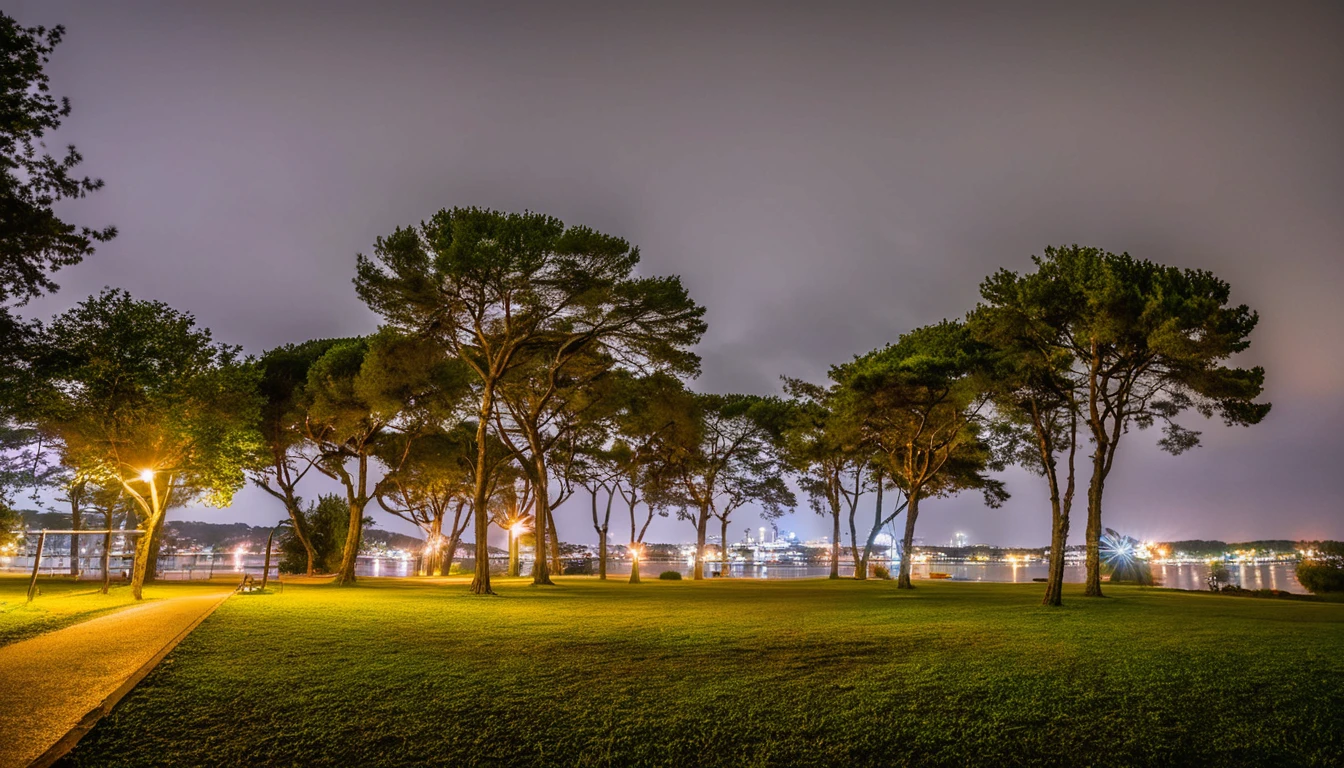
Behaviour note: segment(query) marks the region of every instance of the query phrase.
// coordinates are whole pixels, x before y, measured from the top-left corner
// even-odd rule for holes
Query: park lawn
[[[891,582],[816,581],[606,582],[573,577],[547,589],[500,579],[495,599],[467,595],[464,583],[366,579],[356,588],[288,585],[281,594],[235,595],[191,635],[66,758],[65,765],[277,765],[310,766],[545,765],[791,766],[796,765],[1339,765],[1344,763],[1344,604],[1247,598],[1114,586],[1105,600],[1087,600],[1072,588],[1063,609],[1039,607],[1040,586],[923,582],[912,592],[898,592]]]
[[[39,577],[38,584],[40,593],[30,605],[26,600],[29,577],[6,574],[0,576],[0,645],[4,645],[68,626],[135,605],[129,585],[113,584],[107,595],[100,594],[100,582],[80,581],[59,577]],[[152,600],[201,592],[202,582],[164,582],[147,585],[144,590],[145,600]]]

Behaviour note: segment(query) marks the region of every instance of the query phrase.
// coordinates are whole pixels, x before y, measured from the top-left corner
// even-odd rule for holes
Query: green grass
[[[100,583],[62,578],[40,577],[38,583],[40,593],[31,604],[25,600],[30,578],[7,574],[0,576],[0,646],[58,629],[128,607],[135,604],[128,585],[112,585],[108,595],[100,594]],[[199,591],[199,583],[166,583],[146,585],[144,594],[147,601]]]
[[[1040,607],[1039,586],[924,582],[915,592],[899,593],[890,582],[606,582],[566,578],[558,587],[539,589],[504,580],[495,599],[470,597],[462,585],[367,579],[359,588],[288,585],[281,595],[235,596],[219,609],[74,750],[66,765],[289,765],[316,766],[537,765],[793,766],[798,765],[1340,765],[1344,760],[1344,605],[1253,599],[1112,586],[1108,600],[1086,600],[1073,590],[1063,610]]]

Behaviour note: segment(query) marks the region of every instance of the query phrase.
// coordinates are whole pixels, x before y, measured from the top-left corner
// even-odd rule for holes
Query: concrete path
[[[43,757],[44,764],[60,756],[171,650],[174,646],[234,591],[229,587],[200,594],[150,602],[32,638],[0,647],[0,768],[22,768]],[[59,743],[64,749],[49,754]]]

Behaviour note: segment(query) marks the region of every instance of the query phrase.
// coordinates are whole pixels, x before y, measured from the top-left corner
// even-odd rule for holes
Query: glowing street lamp
[[[139,479],[144,482],[148,483],[152,483],[154,478],[154,470],[150,469],[144,469],[139,474]]]
[[[630,545],[631,563],[631,574],[629,579],[629,583],[640,583],[640,566],[641,546],[637,541]]]
[[[509,536],[509,553],[508,576],[515,577],[520,575],[520,559],[519,554],[521,534],[526,531],[526,526],[521,520],[517,520],[508,528]]]

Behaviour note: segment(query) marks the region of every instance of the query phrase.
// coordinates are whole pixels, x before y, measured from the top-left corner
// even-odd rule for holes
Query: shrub
[[[1304,599],[1304,596],[1296,595],[1287,591],[1272,589],[1259,589],[1251,590],[1242,588],[1236,585],[1228,584],[1218,590],[1220,594],[1227,594],[1237,596],[1264,598]]]
[[[349,527],[349,507],[344,499],[334,494],[320,495],[316,504],[311,504],[302,514],[310,540],[315,550],[315,569],[320,572],[333,572],[339,569],[347,531]],[[306,551],[302,543],[293,532],[291,527],[285,527],[278,536],[278,543],[281,556],[279,567],[282,573],[305,573],[307,566]]]
[[[2,497],[0,499],[0,547],[5,547],[16,542],[14,531],[22,527],[22,519],[19,514],[8,506]]]
[[[1299,582],[1305,588],[1313,593],[1344,592],[1344,543],[1327,541],[1316,543],[1312,548],[1310,556],[1305,558],[1297,565],[1296,574]]]
[[[1223,561],[1220,560],[1210,561],[1210,571],[1207,579],[1210,589],[1214,591],[1218,591],[1222,585],[1232,586],[1229,583],[1231,578],[1230,574]]]
[[[889,568],[885,566],[876,565],[873,570],[874,578],[882,580],[890,580],[892,577]]]
[[[661,580],[682,580],[682,574],[677,571],[664,571],[657,577]]]
[[[1146,560],[1140,560],[1133,558],[1126,558],[1110,564],[1111,578],[1111,583],[1120,583],[1135,584],[1141,586],[1154,586],[1154,581],[1150,563]]]
[[[564,575],[593,575],[595,572],[593,558],[584,558],[580,560],[572,560],[564,562],[562,571]]]

